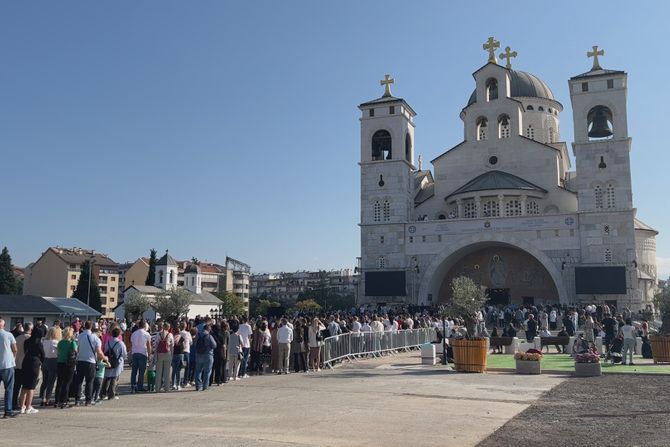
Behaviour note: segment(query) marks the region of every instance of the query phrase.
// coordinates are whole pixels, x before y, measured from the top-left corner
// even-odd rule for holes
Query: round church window
[[[489,159],[489,164],[493,165],[497,164],[498,160],[497,156],[491,156]]]

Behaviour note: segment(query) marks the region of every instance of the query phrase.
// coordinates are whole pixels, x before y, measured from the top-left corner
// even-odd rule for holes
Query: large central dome
[[[510,76],[511,97],[535,97],[555,101],[554,95],[546,83],[533,74],[521,71],[509,70]],[[470,97],[466,107],[476,102],[477,100],[475,89]]]

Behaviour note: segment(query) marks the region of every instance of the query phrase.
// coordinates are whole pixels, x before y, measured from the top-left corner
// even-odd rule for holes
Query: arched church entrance
[[[453,260],[452,264],[443,277],[439,288],[438,303],[448,302],[452,295],[451,284],[453,279],[459,276],[465,276],[470,278],[487,289],[491,304],[537,304],[559,303],[559,297],[557,288],[547,269],[534,257],[522,249],[505,245],[494,244],[483,247],[473,247],[458,254],[458,259]]]
[[[489,294],[494,300],[519,304],[532,302],[536,304],[567,302],[567,293],[561,271],[545,253],[526,240],[503,233],[481,233],[464,237],[447,246],[435,256],[425,270],[418,295],[418,304],[433,305],[448,301],[451,296],[450,280],[459,274],[469,276],[474,280],[489,289]]]

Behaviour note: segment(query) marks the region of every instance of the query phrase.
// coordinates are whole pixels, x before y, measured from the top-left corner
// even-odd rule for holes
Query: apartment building
[[[250,293],[252,297],[264,297],[291,302],[296,301],[301,293],[311,290],[327,289],[332,293],[343,295],[356,295],[358,276],[351,268],[327,271],[305,271],[257,274],[251,276],[250,285]]]
[[[118,303],[118,298],[120,290],[118,264],[104,254],[98,253],[94,250],[78,248],[66,248],[57,246],[48,248],[37,261],[28,265],[24,272],[24,285],[23,294],[28,295],[55,297],[71,297],[77,287],[83,264],[88,261],[93,261],[92,273],[96,278],[99,286],[104,317],[113,317],[113,310]]]

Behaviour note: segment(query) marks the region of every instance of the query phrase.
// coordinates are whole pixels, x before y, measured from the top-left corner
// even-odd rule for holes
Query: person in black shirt
[[[533,342],[534,339],[537,334],[537,322],[534,317],[532,313],[528,315],[527,327],[526,332],[526,337],[528,342]]]
[[[606,314],[604,319],[602,321],[602,326],[605,333],[605,338],[604,343],[607,350],[609,353],[610,346],[615,336],[617,329],[617,321],[613,318],[612,318],[610,314]]]

